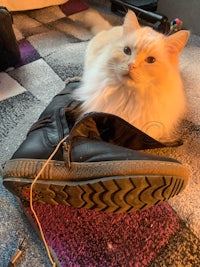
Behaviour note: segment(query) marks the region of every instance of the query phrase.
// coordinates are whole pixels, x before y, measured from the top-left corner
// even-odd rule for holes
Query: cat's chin
[[[134,88],[136,85],[135,81],[131,78],[129,74],[127,75],[125,75],[123,76],[121,81],[125,84],[124,85],[129,87]]]

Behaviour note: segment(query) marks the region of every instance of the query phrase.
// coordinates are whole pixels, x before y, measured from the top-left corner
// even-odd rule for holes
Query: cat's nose
[[[128,66],[130,71],[136,68],[136,64],[134,63],[130,63]]]

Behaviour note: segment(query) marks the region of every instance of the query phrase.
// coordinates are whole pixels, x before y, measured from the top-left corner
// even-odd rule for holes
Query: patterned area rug
[[[200,266],[200,203],[199,188],[200,184],[199,175],[199,113],[199,85],[196,73],[200,71],[198,61],[200,55],[199,36],[192,36],[181,58],[184,79],[188,89],[189,109],[187,120],[181,128],[181,134],[184,140],[184,145],[178,148],[159,150],[155,150],[156,154],[174,157],[187,165],[191,172],[190,183],[183,193],[167,202],[161,203],[148,209],[130,214],[110,214],[83,209],[77,209],[60,205],[54,206],[35,203],[34,206],[44,231],[45,236],[56,260],[58,266],[67,267],[110,267],[127,266],[142,267],[173,266],[181,267]],[[15,69],[0,73],[0,159],[2,165],[10,158],[25,137],[28,130],[53,97],[65,87],[66,80],[82,75],[85,48],[92,35],[79,21],[75,21],[73,16],[67,17],[57,5],[52,7],[24,12],[18,12],[14,14],[14,28],[19,44],[22,59]],[[25,236],[27,240],[27,247],[20,261],[18,266],[27,267],[39,266],[44,267],[51,266],[30,211],[29,207],[22,207],[14,196],[4,188],[1,182],[0,187],[1,198],[0,207],[0,266],[7,266],[10,259],[17,249],[19,243]],[[114,15],[110,9],[110,1],[86,1],[89,5],[99,10],[100,13],[114,25],[121,23],[121,18]],[[81,16],[81,11],[76,17]]]
[[[129,214],[124,213],[118,214],[99,212],[83,209],[76,209],[60,205],[56,206],[40,204],[35,204],[34,207],[41,223],[48,244],[54,252],[58,261],[60,266],[81,266],[96,267],[133,266],[137,267],[142,266],[187,266],[191,260],[194,267],[200,264],[198,257],[200,256],[198,249],[195,249],[195,257],[192,259],[192,252],[188,246],[191,242],[195,242],[195,248],[200,242],[190,232],[189,239],[178,236],[182,240],[185,251],[180,255],[177,262],[177,248],[182,244],[174,240],[175,236],[182,230],[187,232],[188,230],[167,203],[164,202],[145,210]],[[35,227],[29,208],[25,208],[24,210],[28,217]],[[166,249],[166,246],[175,243],[174,250]]]

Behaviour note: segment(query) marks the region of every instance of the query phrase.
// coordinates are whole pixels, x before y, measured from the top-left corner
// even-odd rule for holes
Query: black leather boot
[[[8,10],[4,7],[0,6],[0,71],[3,71],[10,67],[15,66],[20,60],[20,53],[16,38],[13,30],[12,25],[13,21],[12,20],[12,16]]]
[[[182,191],[187,184],[188,176],[188,171],[181,163],[174,159],[165,157],[160,157],[145,153],[137,150],[151,149],[165,146],[158,142],[120,118],[110,114],[92,112],[78,119],[79,110],[81,103],[71,99],[70,91],[79,85],[78,81],[67,85],[65,89],[53,99],[30,130],[27,137],[13,156],[6,164],[3,171],[3,183],[6,188],[23,200],[30,200],[30,185],[54,150],[59,141],[63,139],[62,144],[54,156],[49,162],[33,187],[33,201],[54,204],[62,204],[79,208],[86,208],[111,212],[130,212],[148,207],[170,198]]]

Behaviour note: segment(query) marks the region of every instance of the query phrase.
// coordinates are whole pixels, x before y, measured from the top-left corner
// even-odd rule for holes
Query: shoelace
[[[56,267],[56,263],[53,259],[49,248],[45,237],[44,234],[41,224],[35,211],[33,205],[33,189],[34,185],[37,181],[40,176],[48,164],[49,162],[54,156],[62,144],[66,139],[67,139],[68,135],[61,140],[60,141],[57,145],[55,149],[48,159],[46,161],[41,169],[33,181],[30,187],[30,207],[36,221],[37,222],[41,237],[46,249],[47,253],[47,254],[52,265],[52,267]]]

